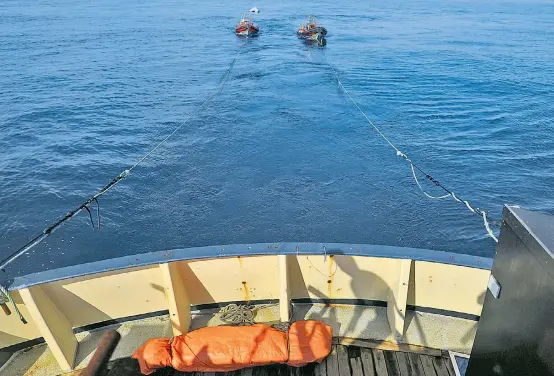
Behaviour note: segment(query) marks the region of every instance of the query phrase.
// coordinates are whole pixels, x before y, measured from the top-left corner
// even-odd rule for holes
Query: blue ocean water
[[[100,199],[102,231],[92,230],[86,211],[62,227],[43,244],[10,266],[8,273],[13,275],[124,255],[181,247],[234,243],[296,241],[368,243],[417,247],[492,257],[495,244],[485,233],[482,220],[452,200],[433,201],[422,195],[412,179],[410,169],[368,125],[339,88],[327,63],[334,64],[345,86],[372,120],[413,160],[462,197],[499,219],[505,202],[554,214],[554,2],[527,0],[483,2],[475,0],[415,1],[321,1],[311,4],[287,0],[279,2],[166,0],[162,1],[51,1],[5,0],[0,3],[0,257],[8,255],[120,173],[181,122],[215,89],[243,41],[232,33],[240,13],[255,5],[262,11],[257,17],[262,32],[245,45],[220,95],[124,181]],[[323,48],[304,45],[293,33],[310,12],[329,30],[328,44]],[[430,193],[442,193],[427,184]]]

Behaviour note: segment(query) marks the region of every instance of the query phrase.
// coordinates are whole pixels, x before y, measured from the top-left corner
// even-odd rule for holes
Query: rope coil
[[[255,324],[254,318],[258,310],[279,304],[278,303],[259,306],[257,307],[249,304],[241,305],[232,303],[220,309],[218,313],[219,319],[226,324],[231,325],[237,325],[241,326],[246,325],[251,325]],[[270,326],[284,332],[288,332],[290,326],[290,322],[280,322],[277,323]]]
[[[227,324],[232,325],[250,325],[254,324],[254,319],[256,307],[249,305],[244,305],[230,304],[220,309],[219,313],[218,313],[220,320]]]

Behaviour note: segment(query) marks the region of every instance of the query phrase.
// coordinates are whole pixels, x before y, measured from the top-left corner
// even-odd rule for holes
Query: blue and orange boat
[[[240,24],[237,24],[235,28],[235,32],[237,35],[244,36],[250,36],[257,35],[259,31],[259,27],[249,18],[248,19],[247,14],[243,14],[239,23]]]

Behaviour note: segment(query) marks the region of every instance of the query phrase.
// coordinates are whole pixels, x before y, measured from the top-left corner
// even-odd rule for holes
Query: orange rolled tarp
[[[222,372],[235,370],[248,367],[260,366],[278,363],[300,367],[311,362],[322,360],[331,352],[332,328],[319,321],[298,321],[291,324],[288,334],[272,327],[264,324],[257,324],[249,326],[223,326],[202,328],[173,338],[158,338],[148,340],[131,356],[138,360],[142,374],[149,375],[157,369],[169,366],[183,372]]]
[[[331,351],[332,339],[332,328],[319,321],[309,320],[307,321],[297,321],[291,324],[288,335],[289,341],[289,356],[286,364],[293,366],[300,367],[312,362],[321,362],[324,358],[328,356]]]

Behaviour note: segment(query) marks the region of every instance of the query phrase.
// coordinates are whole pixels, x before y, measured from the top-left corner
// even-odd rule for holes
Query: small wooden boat
[[[240,21],[236,26],[235,31],[237,35],[244,36],[249,36],[256,35],[259,31],[259,26],[255,25],[253,21],[248,18],[246,14],[243,14]]]
[[[316,18],[312,15],[308,15],[307,18],[306,24],[302,24],[301,28],[297,32],[297,36],[302,39],[315,41],[322,42],[324,38],[327,34],[327,30],[323,27],[317,25]]]

